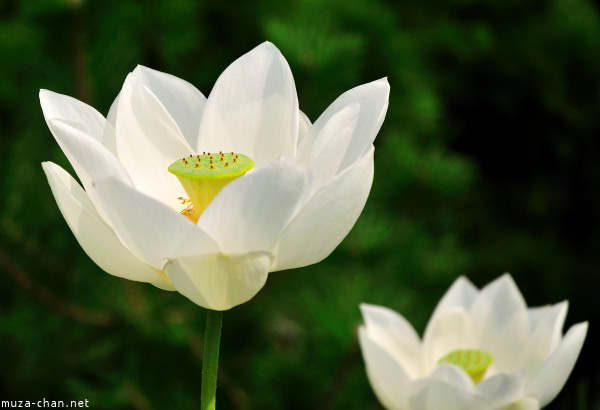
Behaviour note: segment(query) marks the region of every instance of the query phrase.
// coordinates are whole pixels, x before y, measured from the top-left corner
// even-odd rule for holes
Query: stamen
[[[493,356],[487,352],[479,350],[456,350],[449,353],[440,359],[437,363],[447,362],[461,367],[472,379],[475,384],[477,384],[482,380],[487,369],[493,362]]]
[[[191,202],[181,213],[196,222],[203,211],[223,187],[235,179],[243,175],[248,171],[252,169],[254,164],[252,159],[242,154],[219,152],[219,162],[208,152],[192,155],[176,161],[167,169],[176,176],[189,196],[189,200],[178,198],[185,205]]]

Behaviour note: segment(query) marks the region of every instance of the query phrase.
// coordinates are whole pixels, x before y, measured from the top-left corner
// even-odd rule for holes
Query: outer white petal
[[[540,317],[537,320],[531,334],[528,339],[527,346],[520,352],[519,363],[520,367],[526,370],[528,375],[532,377],[558,346],[562,338],[562,329],[567,314],[568,306],[567,301],[548,307],[542,311],[538,311]]]
[[[403,316],[392,310],[384,307],[362,303],[360,309],[365,322],[366,328],[370,336],[402,365],[410,378],[416,378],[425,376],[423,368],[420,339],[413,327]]]
[[[113,177],[128,185],[133,185],[124,167],[112,153],[98,141],[70,124],[57,119],[48,119],[48,125],[58,143],[76,172],[91,200],[104,219],[106,218],[94,186],[92,181],[107,177]]]
[[[138,66],[133,73],[140,78],[141,82],[153,93],[175,121],[179,129],[188,142],[191,147],[195,148],[197,145],[197,140],[201,116],[206,102],[206,98],[198,89],[188,82],[172,75],[158,71],[142,66]]]
[[[409,387],[409,410],[493,410],[483,399],[469,392],[454,387],[442,381],[435,379],[419,379],[411,383]]]
[[[121,241],[141,260],[159,270],[163,270],[165,264],[169,259],[184,255],[201,255],[217,252],[218,248],[214,240],[207,234],[185,217],[161,202],[145,195],[113,178],[107,178],[96,182],[99,197],[115,232]]]
[[[312,124],[309,118],[301,111],[299,111],[299,126],[298,131],[297,146],[301,144],[301,142],[306,135]]]
[[[516,402],[509,406],[504,407],[502,410],[538,410],[541,408],[538,399],[531,397],[524,397]]]
[[[319,189],[284,230],[280,236],[274,264],[272,271],[301,267],[316,263],[328,256],[350,231],[365,205],[373,181],[373,148],[355,164],[331,180]]]
[[[527,388],[527,394],[539,399],[541,407],[543,407],[553,400],[558,394],[564,385],[574,366],[581,349],[587,333],[588,323],[584,322],[571,327],[563,339],[559,346],[542,366],[537,373],[531,380]]]
[[[476,335],[479,340],[479,348],[490,352],[494,357],[493,371],[509,373],[520,369],[519,354],[526,346],[530,333],[530,329],[526,304],[511,275],[505,274],[484,287],[479,293],[471,305],[469,312],[473,322]]]
[[[334,114],[321,129],[314,142],[309,164],[315,176],[316,183],[317,187],[321,186],[337,174],[348,147],[352,141],[357,127],[359,123],[361,108],[358,103],[353,102]]]
[[[448,362],[443,362],[435,367],[429,376],[429,378],[441,381],[448,385],[460,390],[468,392],[472,392],[474,385],[473,381],[467,373],[457,365],[446,363]]]
[[[371,385],[377,397],[384,407],[388,409],[399,410],[403,410],[407,408],[407,390],[410,380],[402,366],[396,360],[384,347],[380,345],[369,335],[369,331],[362,325],[359,329],[359,341],[366,367],[367,375]]]
[[[39,96],[42,108],[46,121],[53,119],[57,119],[69,124],[73,127],[101,142],[106,120],[99,112],[92,107],[74,98],[46,90],[40,90]]]
[[[197,151],[234,151],[250,156],[254,161],[257,169],[281,154],[294,159],[298,134],[299,112],[295,84],[288,64],[277,48],[273,44],[265,42],[233,62],[219,77],[207,101],[201,120]]]
[[[344,93],[332,103],[313,125],[298,148],[298,159],[305,162],[310,158],[317,158],[323,149],[329,150],[329,141],[336,133],[332,121],[340,126],[346,125],[338,120],[340,113],[345,110],[358,111],[358,120],[349,137],[342,134],[335,137],[339,144],[336,149],[328,153],[332,161],[338,165],[336,172],[339,173],[359,159],[372,144],[383,122],[387,111],[390,87],[386,79],[382,79],[356,87]]]
[[[469,308],[478,293],[478,290],[466,277],[462,276],[455,280],[449,289],[438,303],[432,316],[435,316],[439,312],[449,308],[460,307],[466,310]]]
[[[454,308],[442,311],[429,323],[423,338],[423,342],[424,362],[426,371],[431,371],[437,366],[437,362],[445,355],[455,350],[464,349],[479,349],[472,324],[470,318],[465,310],[459,307]]]
[[[102,142],[105,147],[107,147],[116,157],[117,153],[116,136],[115,130],[116,126],[116,120],[117,116],[120,93],[119,93],[111,105],[108,113],[106,119],[106,123],[104,131],[102,138]]]
[[[241,253],[253,250],[267,250],[271,248],[277,237],[295,214],[299,206],[303,205],[311,187],[311,179],[310,170],[305,166],[284,158],[271,162],[261,169],[237,179],[225,187],[209,205],[201,215],[197,224],[218,241],[221,250],[233,253]]]
[[[466,277],[462,276],[455,280],[449,289],[438,303],[428,323],[425,333],[426,334],[430,331],[429,329],[432,324],[436,322],[438,315],[447,310],[452,310],[456,308],[463,308],[466,312],[477,295],[478,290]]]
[[[167,167],[177,159],[193,153],[192,149],[182,135],[177,125],[166,109],[140,78],[134,74],[130,74],[124,84],[119,97],[116,120],[116,143],[118,155],[138,189],[150,196],[167,204],[174,209],[178,209],[182,206],[177,198],[181,196],[186,196],[185,192],[175,176],[168,172]]]
[[[118,107],[120,98],[120,93],[119,93],[112,103],[108,113],[106,117],[106,121],[113,126],[113,129],[116,128],[116,120],[118,111]]]
[[[268,250],[241,254],[216,253],[208,255],[196,255],[180,257],[170,260],[165,269],[171,279],[176,290],[197,304],[208,309],[219,310],[226,310],[245,302],[253,298],[264,285],[267,279],[269,267],[273,259],[273,255]]]
[[[109,226],[103,221],[85,192],[73,178],[59,166],[50,162],[44,162],[42,166],[46,174],[56,201],[65,219],[81,246],[91,259],[102,269],[112,275],[136,281],[147,282],[166,290],[173,290],[171,283],[165,275],[156,271],[136,258],[129,250],[125,248]]]
[[[520,371],[510,374],[497,374],[484,380],[475,387],[475,392],[486,399],[487,403],[494,409],[498,409],[508,405],[520,399],[524,394],[527,381],[527,377],[525,371]]]

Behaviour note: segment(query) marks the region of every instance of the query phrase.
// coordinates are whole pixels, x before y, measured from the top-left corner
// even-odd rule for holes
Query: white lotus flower
[[[102,269],[113,275],[137,281],[147,282],[164,289],[178,291],[199,305],[216,310],[225,310],[249,300],[262,288],[270,272],[313,264],[327,257],[347,234],[357,219],[368,197],[373,177],[373,142],[382,124],[388,106],[389,84],[383,79],[357,87],[341,95],[313,125],[299,109],[295,86],[289,66],[277,48],[267,41],[231,64],[219,78],[208,99],[189,83],[170,75],[139,66],[127,78],[106,119],[93,108],[72,98],[44,90],[39,94],[48,126],[79,177],[84,190],[65,170],[48,161],[42,165],[61,211],[83,249]],[[229,161],[218,162],[220,175],[235,164],[235,155],[246,155],[255,168],[242,177],[247,168],[225,175],[232,183],[200,183],[202,191],[186,192],[177,177],[167,170],[171,164],[193,154],[193,161],[207,159],[210,151],[220,161],[220,150]]]
[[[478,291],[464,276],[456,280],[437,306],[427,326],[422,341],[405,317],[385,307],[364,304],[360,306],[366,325],[359,327],[359,338],[369,380],[379,400],[387,409],[418,410],[476,410],[509,409],[534,410],[545,406],[556,397],[566,381],[577,359],[587,332],[587,321],[572,326],[563,338],[562,329],[568,306],[567,302],[529,309],[510,275],[506,274]]]

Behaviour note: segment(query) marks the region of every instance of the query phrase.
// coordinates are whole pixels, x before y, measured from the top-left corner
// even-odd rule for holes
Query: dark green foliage
[[[128,73],[139,63],[184,78],[208,95],[216,79],[230,62],[266,39],[278,46],[293,69],[301,107],[313,122],[338,95],[355,86],[387,76],[392,87],[388,116],[376,142],[376,171],[372,193],[354,230],[330,257],[315,266],[272,274],[257,298],[224,314],[218,396],[220,409],[380,409],[368,383],[356,338],[360,301],[385,305],[402,312],[421,333],[436,302],[456,277],[466,275],[479,286],[510,270],[531,305],[571,300],[567,326],[588,319],[592,325],[581,358],[563,392],[548,409],[591,409],[600,406],[598,338],[600,275],[600,22],[597,5],[589,0],[450,0],[387,2],[383,0],[328,0],[198,2],[190,0],[160,1],[5,0],[0,2],[0,340],[0,396],[4,399],[88,400],[93,408],[138,409],[199,408],[204,311],[180,295],[111,277],[95,266],[80,248],[57,208],[39,163],[48,159],[73,171],[45,125],[38,100],[38,89],[45,88],[84,100],[106,114]]]

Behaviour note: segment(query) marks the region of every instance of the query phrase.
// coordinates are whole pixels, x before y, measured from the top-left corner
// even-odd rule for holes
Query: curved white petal
[[[106,121],[104,117],[94,108],[74,98],[47,90],[40,90],[39,96],[42,108],[46,121],[53,119],[61,120],[69,125],[101,142]]]
[[[284,158],[271,162],[261,169],[237,179],[225,187],[209,205],[198,220],[198,225],[218,241],[221,250],[234,253],[241,253],[253,250],[269,250],[278,236],[299,208],[305,201],[311,187],[311,179],[310,170],[305,166]]]
[[[415,380],[409,386],[409,410],[416,410],[493,410],[487,404],[484,399],[467,391],[453,387],[445,382],[435,379],[429,378]]]
[[[471,305],[469,311],[479,343],[479,348],[490,352],[494,357],[494,369],[501,372],[510,373],[520,368],[519,355],[527,343],[530,331],[527,306],[523,297],[511,276],[506,274],[482,288]]]
[[[455,350],[468,349],[477,349],[479,348],[470,317],[465,310],[459,307],[454,308],[442,311],[428,324],[423,340],[424,363],[426,371],[434,369],[440,359],[449,353]]]
[[[524,394],[527,381],[527,377],[525,371],[520,371],[509,374],[497,374],[484,380],[475,387],[475,392],[486,399],[487,403],[494,409],[499,409],[512,403],[520,399]]]
[[[514,403],[502,409],[503,410],[538,410],[541,408],[538,399],[533,397],[525,397],[520,399]]]
[[[299,114],[298,103],[294,81],[288,64],[277,48],[273,44],[265,42],[233,62],[219,77],[208,99],[201,119],[197,151],[234,151],[250,156],[254,160],[256,168],[260,168],[272,159],[282,154],[294,159],[299,125]]]
[[[366,365],[367,375],[377,397],[384,407],[395,410],[403,410],[407,408],[407,388],[410,380],[402,366],[395,359],[386,349],[378,344],[370,335],[365,327],[361,326],[358,331],[359,335],[359,341],[364,360]]]
[[[410,378],[425,377],[422,361],[422,355],[420,343],[420,339],[413,327],[404,317],[392,310],[384,307],[362,303],[360,307],[365,323],[367,331],[372,338],[400,363],[401,363]]]
[[[116,120],[118,111],[118,107],[121,93],[120,92],[114,100],[109,109],[109,111],[106,117],[106,121],[113,126],[113,129],[116,128]]]
[[[150,91],[154,94],[176,123],[180,131],[188,142],[190,147],[196,148],[201,115],[206,103],[206,98],[198,89],[188,82],[172,75],[151,69],[140,65],[133,72]]]
[[[558,347],[549,358],[541,367],[537,373],[531,380],[527,388],[527,394],[538,398],[542,407],[552,401],[558,394],[564,385],[574,366],[581,349],[587,333],[588,323],[584,322],[572,326],[567,333]]]
[[[356,87],[346,92],[333,102],[312,126],[298,148],[298,160],[305,161],[329,154],[329,158],[336,164],[336,173],[341,172],[360,158],[371,146],[384,120],[388,105],[390,86],[385,78]],[[356,124],[349,125],[340,120],[344,117],[351,117],[357,115]],[[331,138],[337,141],[338,146],[335,150],[330,149],[336,144],[328,144]],[[350,127],[343,132],[337,132],[341,127]],[[351,111],[342,115],[343,111]],[[322,154],[323,149],[328,151]],[[347,137],[346,132],[351,133]]]
[[[312,124],[309,118],[301,111],[299,111],[299,119],[298,136],[297,140],[296,145],[299,146],[306,135]]]
[[[457,278],[438,303],[426,327],[425,334],[429,332],[429,327],[437,321],[437,316],[441,314],[441,312],[457,308],[461,308],[467,311],[478,293],[478,290],[466,277],[462,276]]]
[[[103,221],[85,192],[73,178],[59,166],[50,162],[46,162],[42,164],[57,203],[67,223],[81,246],[88,255],[98,266],[109,274],[131,280],[150,283],[162,289],[169,290],[174,290],[168,278],[163,274],[156,271],[136,258],[129,250],[125,248],[109,226]]]
[[[192,149],[182,135],[177,125],[164,106],[136,74],[131,74],[127,77],[120,94],[117,108],[116,123],[116,145],[119,158],[128,171],[137,188],[146,194],[169,205],[172,209],[178,209],[182,206],[177,197],[186,196],[185,192],[176,177],[167,171],[167,167],[177,159],[193,153]]]
[[[259,251],[240,254],[217,253],[206,255],[195,255],[179,257],[169,261],[165,270],[171,279],[176,290],[197,304],[208,309],[217,310],[227,310],[249,300],[256,295],[266,282],[270,265],[274,257],[269,251]]]
[[[115,134],[116,122],[120,92],[111,105],[111,106],[107,115],[106,120],[105,128],[103,133],[102,140],[103,145],[109,149],[117,157],[116,132]]]
[[[199,255],[213,253],[218,251],[217,245],[211,237],[188,219],[161,202],[145,195],[113,178],[106,178],[96,182],[99,197],[115,232],[121,241],[141,260],[159,270],[163,270],[165,264],[169,259],[184,255],[194,254]]]
[[[48,125],[59,145],[69,160],[87,193],[97,209],[105,220],[106,216],[93,183],[93,181],[107,177],[113,177],[128,185],[132,185],[132,182],[123,166],[113,154],[98,141],[70,124],[58,119],[48,119]]]
[[[539,317],[535,324],[526,346],[520,353],[518,362],[522,368],[526,370],[528,375],[532,377],[558,346],[562,338],[562,329],[567,313],[568,305],[566,301],[549,307],[538,313]]]
[[[477,295],[478,290],[466,277],[462,276],[455,280],[449,289],[438,303],[432,317],[436,315],[439,312],[456,307],[460,307],[466,310],[468,309]]]
[[[277,256],[271,271],[281,270],[306,266],[321,261],[333,251],[350,231],[365,205],[373,181],[373,157],[374,147],[356,163],[317,190],[313,196],[299,212],[282,233],[278,241]]]
[[[330,117],[326,124],[324,124],[319,133],[315,139],[309,162],[309,164],[315,176],[316,186],[321,186],[337,174],[345,155],[347,148],[351,142],[359,122],[361,110],[360,104],[352,102]]]
[[[471,392],[474,387],[473,381],[467,373],[463,369],[456,365],[444,362],[435,367],[433,371],[430,373],[429,378],[441,381],[448,385],[460,390]]]

